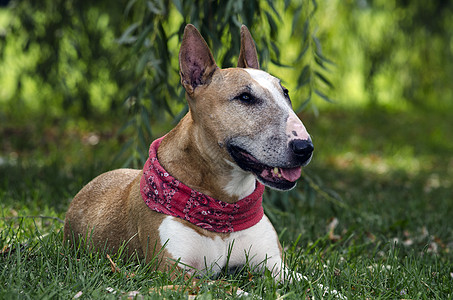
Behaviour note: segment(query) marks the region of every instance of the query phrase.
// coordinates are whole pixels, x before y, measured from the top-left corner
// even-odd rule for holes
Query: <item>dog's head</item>
[[[281,83],[279,79],[259,69],[259,63],[253,39],[245,25],[241,29],[241,46],[237,68],[219,69],[206,43],[195,27],[189,24],[185,29],[179,56],[181,81],[185,89],[193,121],[211,144],[207,149],[238,166],[244,171],[253,173],[259,181],[270,187],[282,190],[292,189],[301,174],[301,167],[309,163],[312,157],[313,147],[310,137],[301,121],[293,111],[288,91]]]

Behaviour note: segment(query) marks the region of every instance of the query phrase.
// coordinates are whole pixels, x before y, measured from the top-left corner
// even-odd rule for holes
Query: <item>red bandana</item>
[[[253,193],[235,203],[230,204],[205,195],[188,187],[167,173],[159,163],[157,159],[157,150],[163,138],[163,137],[156,140],[151,144],[149,152],[149,157],[144,167],[140,185],[140,191],[143,199],[149,208],[160,213],[166,214],[186,220],[200,227],[210,231],[225,233],[243,230],[251,227],[259,222],[263,216],[262,197],[264,190],[264,186],[257,181],[255,189]]]

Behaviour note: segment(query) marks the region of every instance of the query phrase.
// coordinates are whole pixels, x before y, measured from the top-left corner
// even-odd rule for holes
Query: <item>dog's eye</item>
[[[283,93],[286,98],[289,98],[289,93],[288,89],[282,86]]]
[[[254,97],[250,94],[246,92],[235,97],[235,99],[239,100],[243,102],[251,104],[255,102],[256,102]]]
[[[289,92],[288,89],[283,86],[282,87],[281,85],[284,96],[288,101],[291,105],[292,105],[292,104],[291,100],[289,96]]]

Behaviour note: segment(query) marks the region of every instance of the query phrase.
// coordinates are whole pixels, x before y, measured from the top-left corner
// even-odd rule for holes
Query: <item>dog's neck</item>
[[[255,188],[255,177],[251,174],[240,169],[224,158],[226,150],[221,149],[221,146],[214,142],[212,137],[195,124],[190,111],[171,132],[169,132],[163,140],[158,150],[158,158],[160,163],[168,173],[189,187],[213,198],[229,203],[233,203],[247,196],[253,192]]]

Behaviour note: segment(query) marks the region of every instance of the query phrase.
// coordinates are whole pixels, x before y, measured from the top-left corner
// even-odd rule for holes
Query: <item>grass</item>
[[[332,298],[320,289],[319,284],[339,290],[350,299],[448,299],[453,297],[453,193],[453,157],[453,122],[446,111],[390,111],[378,108],[344,109],[334,107],[323,112],[320,118],[307,116],[304,120],[314,139],[316,155],[299,183],[299,188],[288,193],[266,192],[265,209],[280,235],[288,255],[289,267],[309,277],[307,282],[275,284],[269,274],[262,275],[251,272],[224,276],[224,280],[213,283],[203,277],[195,287],[185,288],[189,283],[180,278],[172,281],[167,274],[150,271],[147,265],[124,260],[121,256],[108,257],[101,253],[89,253],[81,249],[71,249],[62,242],[62,219],[73,195],[86,183],[96,175],[117,166],[112,159],[119,150],[122,139],[114,136],[116,127],[109,122],[87,122],[80,128],[67,122],[33,128],[32,124],[15,124],[11,122],[1,129],[0,180],[1,217],[0,222],[0,299],[73,298],[126,298],[138,293],[138,297],[153,298],[186,299],[190,294],[202,299],[234,297],[229,294],[229,284],[265,299]],[[25,216],[45,216],[53,218],[22,218]],[[100,143],[94,143],[90,136],[98,136]],[[175,290],[168,285],[179,287]]]

